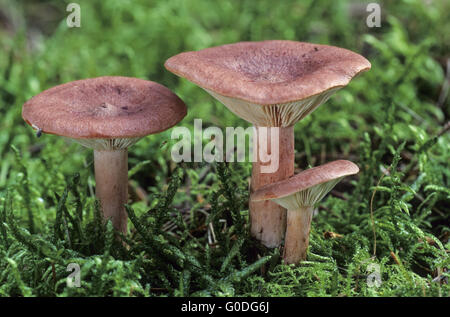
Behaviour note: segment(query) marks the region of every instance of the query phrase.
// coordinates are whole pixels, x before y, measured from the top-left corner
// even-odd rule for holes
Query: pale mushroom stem
[[[251,234],[264,245],[269,248],[274,248],[280,246],[283,239],[286,226],[286,209],[269,200],[253,202],[250,198],[249,208],[251,227]],[[261,167],[269,164],[261,162],[259,155],[257,156],[257,160],[253,163],[251,183],[251,194],[262,186],[290,178],[294,173],[294,126],[283,128],[277,128],[279,131],[279,162],[278,169],[272,173],[261,173]],[[267,129],[267,133],[262,133],[261,136],[267,136],[267,138],[259,138],[260,132],[260,127],[256,127],[255,142],[257,139],[256,147],[254,147],[254,152],[264,141],[267,145],[268,153],[271,153],[271,143],[270,128]]]
[[[94,159],[96,186],[96,195],[100,202],[104,218],[112,221],[113,226],[119,231],[126,234],[127,230],[127,214],[124,206],[127,202],[128,196],[128,149],[119,149],[107,151],[94,150]]]
[[[283,253],[284,264],[296,264],[306,259],[309,242],[309,236],[313,211],[313,207],[302,207],[297,210],[288,210],[287,215],[287,224],[284,248]]]

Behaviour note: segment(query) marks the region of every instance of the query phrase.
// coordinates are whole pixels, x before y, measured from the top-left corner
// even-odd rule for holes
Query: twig
[[[445,133],[450,130],[450,121],[446,122],[446,123],[437,135],[437,137],[439,137],[443,135]]]
[[[438,107],[442,107],[443,106],[445,101],[447,98],[449,90],[450,84],[450,58],[447,59],[446,72],[446,77],[443,82],[441,90],[437,104]]]
[[[370,212],[371,222],[372,226],[374,243],[373,250],[373,256],[376,257],[376,232],[374,219],[373,208],[373,202],[375,195],[377,191],[377,188],[381,182],[385,175],[389,175],[390,173],[390,166],[386,171],[386,172],[382,174],[382,175],[378,181],[376,186],[373,192],[370,202]]]

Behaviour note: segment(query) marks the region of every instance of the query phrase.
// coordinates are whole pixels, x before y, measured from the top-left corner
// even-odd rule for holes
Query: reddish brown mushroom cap
[[[330,46],[291,41],[274,40],[259,42],[243,42],[204,49],[199,51],[181,53],[168,59],[164,66],[170,71],[189,80],[205,89],[227,97],[240,99],[254,104],[265,105],[281,104],[298,101],[321,93],[347,85],[352,78],[361,72],[369,70],[371,66],[370,62],[360,55],[345,49]]]
[[[154,82],[133,78],[115,76],[113,77],[100,77],[74,81],[51,88],[30,99],[23,105],[22,116],[26,122],[42,132],[64,136],[76,139],[101,139],[134,138],[142,137],[146,135],[161,132],[173,126],[183,119],[187,112],[186,107],[182,100],[167,88]]]
[[[253,193],[252,198],[253,201],[258,201],[272,199],[277,199],[289,196],[313,187],[319,185],[327,183],[341,178],[345,176],[352,175],[358,173],[359,169],[357,165],[347,160],[338,160],[323,165],[305,170],[285,180],[267,185],[262,187]]]

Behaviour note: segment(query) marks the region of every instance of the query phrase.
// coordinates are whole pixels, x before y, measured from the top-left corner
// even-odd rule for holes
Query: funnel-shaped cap
[[[322,200],[325,195],[344,177],[350,175],[358,173],[359,169],[354,163],[346,160],[337,160],[314,168],[308,169],[285,180],[264,186],[259,189],[252,194],[252,201],[258,201],[271,199],[289,210],[296,210],[302,207],[308,207],[313,206]]]
[[[51,88],[28,100],[24,105],[22,111],[22,116],[27,123],[43,132],[68,137],[86,146],[99,149],[125,148],[144,136],[164,131],[178,123],[187,113],[186,107],[182,100],[167,88],[154,82],[134,78],[122,77],[101,77],[74,81]]]
[[[185,52],[172,57],[166,61],[165,66],[168,70],[197,84],[223,103],[234,113],[244,119],[258,126],[276,126],[285,127],[293,125],[315,109],[324,102],[338,89],[348,84],[352,78],[361,72],[370,69],[371,65],[364,57],[348,50],[331,46],[289,41],[274,40],[259,42],[243,42],[215,47],[193,52]]]

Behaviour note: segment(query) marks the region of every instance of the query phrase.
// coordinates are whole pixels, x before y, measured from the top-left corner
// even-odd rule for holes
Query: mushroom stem
[[[103,214],[106,220],[111,220],[114,227],[119,231],[126,234],[127,230],[127,216],[124,205],[128,199],[128,149],[119,149],[107,151],[94,150],[94,159],[96,186],[96,195],[100,202]]]
[[[263,201],[253,201],[250,199],[249,207],[251,227],[251,234],[263,244],[267,247],[272,248],[278,247],[281,243],[284,235],[286,224],[286,209],[269,200]],[[262,162],[258,154],[257,159],[253,164],[250,193],[252,193],[265,185],[280,181],[291,177],[294,173],[294,126],[277,128],[279,131],[279,162],[278,169],[272,173],[261,173],[261,167],[269,164]],[[260,127],[255,127],[256,135],[254,135],[255,152],[259,147],[265,143],[268,154],[270,155],[272,149],[270,148],[271,144],[270,128],[267,128],[267,133],[260,133]]]
[[[297,210],[288,210],[287,215],[287,225],[284,248],[283,254],[284,264],[296,264],[306,259],[307,251],[309,243],[309,236],[313,211],[313,207],[301,207]]]

